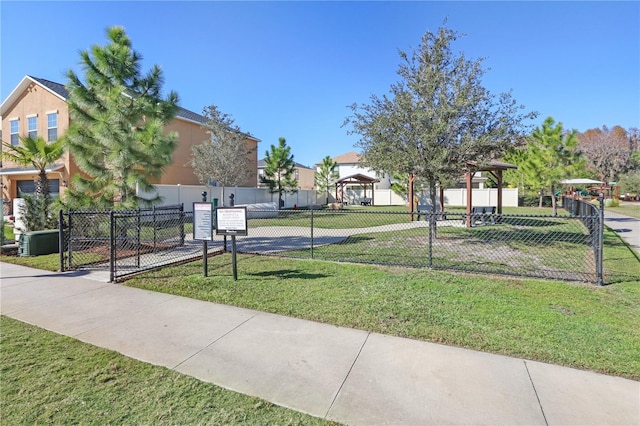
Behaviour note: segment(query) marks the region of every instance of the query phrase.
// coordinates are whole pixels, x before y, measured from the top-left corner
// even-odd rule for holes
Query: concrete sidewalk
[[[100,282],[86,278],[80,273],[54,273],[1,263],[0,313],[7,316],[151,363],[164,366],[209,382],[319,417],[354,425],[392,424],[397,425],[485,424],[568,425],[640,425],[640,382],[547,364],[344,328]]]
[[[605,207],[605,225],[611,228],[615,232],[619,234],[625,241],[639,253],[640,253],[640,219],[635,218],[609,211]]]

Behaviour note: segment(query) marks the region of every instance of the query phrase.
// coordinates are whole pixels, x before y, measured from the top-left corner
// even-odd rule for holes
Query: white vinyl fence
[[[218,205],[223,206],[223,187],[215,187],[191,185],[155,185],[156,190],[162,198],[160,205],[168,205],[184,203],[186,211],[192,203],[202,201],[202,192],[207,191],[207,201],[218,199]],[[367,190],[366,197],[363,188],[346,188],[344,193],[347,204],[360,204],[361,199],[368,198],[373,198],[373,205],[381,206],[390,205],[406,205],[408,201],[394,192],[390,189],[375,190],[372,197],[371,190]],[[267,188],[224,187],[224,205],[229,206],[229,195],[234,193],[234,201],[236,205],[240,205],[272,202],[277,203],[278,199],[277,194],[270,194]],[[284,208],[319,206],[326,204],[326,193],[313,190],[298,190],[295,194],[287,193],[283,195],[284,201]],[[497,189],[493,188],[484,189],[473,189],[472,197],[474,206],[497,206]],[[452,206],[466,206],[466,199],[467,189],[445,189],[445,205]],[[518,207],[518,189],[503,189],[503,207]],[[420,204],[429,204],[429,196],[427,192],[417,194]],[[330,193],[329,202],[335,202],[335,193]],[[153,195],[139,192],[140,196],[149,198]]]

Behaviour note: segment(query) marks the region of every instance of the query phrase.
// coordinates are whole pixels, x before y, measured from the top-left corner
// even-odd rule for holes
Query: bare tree
[[[601,180],[610,181],[614,181],[631,166],[631,145],[632,141],[626,130],[619,126],[615,126],[610,129],[604,126],[601,129],[597,128],[588,130],[577,135],[579,142],[578,148],[587,160],[587,165],[592,171],[596,173]]]
[[[210,138],[201,144],[192,147],[192,157],[190,161],[196,175],[203,185],[213,181],[222,187],[222,197],[221,204],[224,205],[224,187],[229,186],[239,186],[251,178],[252,171],[249,156],[254,150],[248,148],[246,140],[249,135],[242,132],[239,127],[235,125],[231,116],[222,112],[213,104],[204,109],[203,113],[207,120],[202,126],[210,134]]]

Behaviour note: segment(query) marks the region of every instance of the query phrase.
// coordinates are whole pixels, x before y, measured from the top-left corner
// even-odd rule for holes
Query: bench
[[[372,204],[372,199],[370,198],[363,198],[362,200],[361,198],[360,204],[363,206],[371,206]]]
[[[496,206],[477,206],[471,208],[471,226],[475,226],[476,222],[480,221],[482,225],[486,225],[488,220],[492,224],[496,224]],[[467,214],[462,216],[462,222],[466,223]]]
[[[423,220],[427,221],[431,215],[432,211],[431,205],[418,205],[417,208],[417,214],[418,212],[417,220],[419,221],[422,216]],[[437,215],[436,219],[446,219],[446,214],[441,214],[443,215]],[[442,213],[439,205],[437,205],[436,208],[435,212],[438,213]]]

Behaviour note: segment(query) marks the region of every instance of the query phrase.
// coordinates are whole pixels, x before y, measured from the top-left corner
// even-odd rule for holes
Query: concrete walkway
[[[631,246],[640,254],[640,219],[635,218],[612,212],[605,208],[605,225],[611,228],[617,233]]]
[[[640,382],[547,364],[333,326],[90,280],[79,273],[51,273],[0,262],[0,313],[7,316],[151,363],[164,366],[209,382],[322,418],[353,425],[431,425],[454,424],[494,425],[640,425]]]

